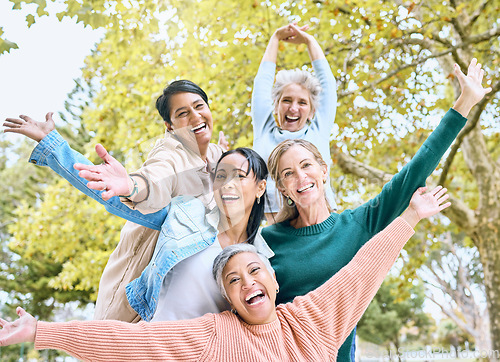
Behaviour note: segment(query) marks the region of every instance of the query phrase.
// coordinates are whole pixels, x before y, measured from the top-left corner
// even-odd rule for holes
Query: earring
[[[237,315],[237,311],[233,308],[231,309],[231,313],[235,314],[236,315]]]
[[[276,289],[276,294],[280,293],[279,292],[279,288]]]
[[[323,179],[323,184],[326,184],[327,180],[325,179]]]
[[[257,204],[260,204],[260,197],[261,196],[257,197]]]
[[[292,207],[293,206],[295,205],[294,201],[289,197],[287,195],[287,202],[288,206]]]

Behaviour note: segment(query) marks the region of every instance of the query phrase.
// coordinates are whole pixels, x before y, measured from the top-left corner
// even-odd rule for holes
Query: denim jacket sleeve
[[[72,166],[76,163],[93,164],[81,154],[71,148],[68,144],[55,129],[39,142],[33,151],[28,162],[41,166],[47,166],[67,180],[76,188],[86,195],[102,204],[106,209],[110,213],[143,226],[156,230],[161,230],[161,226],[167,214],[167,207],[152,214],[145,215],[122,204],[119,197],[114,197],[105,202],[101,196],[102,191],[91,190],[87,186],[87,181],[79,176],[77,170]]]

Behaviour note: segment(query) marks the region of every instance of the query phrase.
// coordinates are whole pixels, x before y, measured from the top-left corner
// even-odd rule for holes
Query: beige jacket
[[[136,203],[131,199],[122,198],[123,203],[146,214],[157,211],[168,205],[172,197],[180,195],[191,195],[199,198],[209,207],[214,206],[211,174],[215,170],[215,165],[223,152],[222,147],[211,143],[207,154],[208,166],[201,158],[198,153],[187,148],[167,131],[164,138],[157,141],[146,162],[135,174],[141,174],[149,181],[149,196],[146,200]],[[112,319],[130,322],[136,322],[141,319],[136,312],[130,307],[125,294],[125,288],[128,283],[138,277],[148,264],[154,251],[159,232],[127,221],[121,232],[119,243],[111,255],[101,277],[94,316],[95,319]]]

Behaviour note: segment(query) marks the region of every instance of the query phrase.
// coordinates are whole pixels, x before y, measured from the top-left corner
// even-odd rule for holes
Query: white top
[[[160,292],[158,306],[154,315],[151,321],[169,321],[195,318],[203,315],[206,313],[217,313],[230,309],[229,303],[223,298],[212,275],[212,266],[215,258],[222,250],[217,237],[213,244],[206,249],[180,262],[169,271],[166,275]]]
[[[222,296],[213,277],[212,270],[213,262],[222,249],[217,237],[213,244],[207,248],[181,261],[168,272],[163,281],[156,310],[151,321],[169,321],[196,318],[208,313],[218,313],[223,311],[230,310],[230,305]],[[261,234],[261,229],[259,229],[253,243],[258,252],[269,258],[275,255],[265,241]],[[216,229],[219,222],[220,215],[216,207],[205,215],[209,223]]]

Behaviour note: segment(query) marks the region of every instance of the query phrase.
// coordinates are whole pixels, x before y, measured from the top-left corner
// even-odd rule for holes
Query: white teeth
[[[296,190],[299,192],[302,192],[308,189],[313,187],[315,185],[312,183],[310,184],[309,184],[305,186],[300,189]]]
[[[291,120],[298,120],[299,118],[299,116],[294,117],[288,116],[285,117]]]
[[[221,198],[223,200],[235,200],[239,199],[239,197],[235,195],[222,195]]]
[[[202,123],[197,126],[191,129],[192,132],[195,132],[200,129],[206,126],[206,123]]]
[[[246,297],[245,301],[247,301],[247,302],[252,298],[256,296],[264,294],[261,292],[263,291],[257,290]]]

